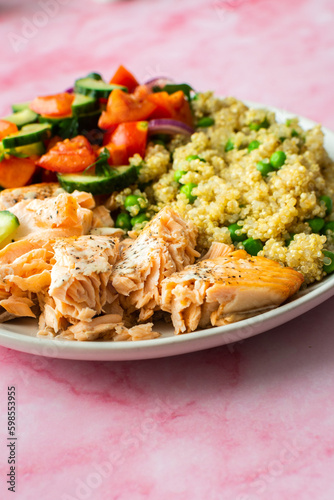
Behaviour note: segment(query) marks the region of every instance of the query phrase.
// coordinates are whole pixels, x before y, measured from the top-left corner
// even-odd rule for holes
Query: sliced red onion
[[[67,89],[63,92],[69,93],[73,93],[74,92],[74,88],[72,87]]]
[[[174,81],[168,77],[160,76],[161,77],[156,77],[149,80],[144,83],[144,84],[151,92],[154,87],[158,87],[163,88],[166,84],[170,84],[175,82]]]
[[[169,119],[154,119],[149,121],[148,130],[149,134],[157,134],[161,133],[174,135],[175,134],[191,135],[195,132],[194,128],[193,128],[186,124],[177,120]]]

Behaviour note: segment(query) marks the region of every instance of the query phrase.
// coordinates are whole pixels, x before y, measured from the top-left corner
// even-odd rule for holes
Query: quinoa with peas
[[[308,284],[321,279],[328,273],[333,271],[330,252],[334,252],[334,214],[332,210],[332,201],[334,194],[334,165],[323,147],[323,133],[319,124],[308,131],[301,129],[297,118],[278,123],[273,112],[263,109],[251,109],[241,102],[231,97],[220,99],[211,92],[197,94],[192,103],[196,124],[196,132],[189,138],[182,136],[155,138],[149,143],[144,160],[137,154],[129,161],[140,168],[139,184],[134,188],[128,188],[116,196],[117,207],[128,213],[134,233],[140,231],[154,214],[166,205],[172,206],[184,217],[194,222],[199,231],[198,250],[204,252],[215,241],[234,245],[238,248],[244,248],[252,255],[264,256],[300,271]],[[129,196],[138,198],[132,198],[133,205],[129,201]]]

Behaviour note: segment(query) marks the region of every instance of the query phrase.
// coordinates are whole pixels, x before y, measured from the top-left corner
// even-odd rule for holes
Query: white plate
[[[177,355],[209,348],[238,341],[255,335],[280,325],[300,315],[323,302],[334,294],[334,275],[326,277],[321,283],[315,284],[294,297],[291,301],[278,308],[255,317],[222,327],[217,327],[177,336],[173,335],[173,330],[170,325],[158,324],[155,329],[161,332],[162,336],[157,339],[132,342],[117,342],[107,341],[81,342],[36,338],[37,324],[36,320],[26,319],[9,322],[1,325],[0,330],[0,345],[20,351],[56,358],[87,360],[127,360],[144,359]],[[279,122],[295,116],[285,111],[255,103],[247,103],[254,107],[265,107],[275,112]],[[325,146],[331,157],[334,158],[334,133],[324,128],[325,136]],[[316,125],[310,120],[300,117],[300,125],[306,129]]]

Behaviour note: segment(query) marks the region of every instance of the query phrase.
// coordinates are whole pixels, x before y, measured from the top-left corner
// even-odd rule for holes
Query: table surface
[[[334,441],[334,375],[333,298],[303,316],[280,327],[237,344],[172,358],[132,362],[78,362],[43,358],[0,348],[1,409],[0,414],[0,498],[63,500],[221,499],[232,500],[333,499]],[[273,105],[303,115],[334,129],[334,74],[332,67],[334,52],[334,3],[330,0],[216,0],[132,0],[103,3],[90,0],[2,0],[0,7],[1,56],[0,61],[0,113],[9,113],[9,105],[71,86],[75,78],[91,71],[100,71],[108,78],[121,62],[130,68],[141,81],[159,75],[169,75],[179,81],[187,81],[199,90],[212,89],[222,94]],[[17,387],[18,429],[18,475],[16,496],[7,491],[6,405],[7,385]]]

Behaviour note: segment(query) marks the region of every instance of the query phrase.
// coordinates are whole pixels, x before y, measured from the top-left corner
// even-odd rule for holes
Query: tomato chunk
[[[10,122],[6,120],[0,120],[0,140],[1,140],[9,135],[16,133],[18,131],[18,127],[13,123]]]
[[[127,87],[129,92],[133,92],[135,89],[139,84],[135,77],[122,65],[121,64],[112,78],[111,77],[110,83],[126,86]]]
[[[72,108],[71,107],[74,99],[74,95],[66,92],[48,96],[38,97],[31,102],[29,107],[35,112],[44,116],[53,117],[62,117],[71,116],[72,112]]]
[[[110,155],[108,162],[109,165],[115,165],[117,166],[122,165],[126,165],[128,162],[128,158],[129,158],[126,145],[122,144],[123,145],[118,145],[111,143],[110,143],[98,149],[100,154],[105,148],[109,151]]]
[[[184,95],[183,91],[178,91],[172,94],[163,91],[161,92],[153,93],[147,96],[147,100],[156,105],[156,108],[151,115],[150,118],[169,118],[177,120],[182,122],[191,126],[193,125],[193,119],[191,109],[189,103],[186,99]]]
[[[73,173],[82,171],[96,161],[96,154],[88,140],[83,136],[78,136],[71,139],[66,139],[61,142],[57,142],[53,148],[52,148],[36,162],[37,165],[48,170],[55,171],[61,173]]]
[[[0,186],[4,188],[13,188],[20,187],[24,186],[29,183],[36,169],[35,161],[30,158],[23,158],[11,157],[0,162]]]
[[[140,154],[140,156],[144,157],[147,143],[148,127],[148,121],[138,121],[134,122],[123,123],[119,125],[113,134],[111,140],[112,143],[119,146],[121,145],[125,145],[127,150],[128,158],[132,157],[136,153]]]
[[[139,86],[133,94],[129,94],[119,89],[116,89],[112,91],[108,99],[107,110],[102,113],[98,124],[100,128],[107,129],[113,126],[121,123],[145,120],[151,115],[156,108],[155,103],[147,101],[147,91]]]

